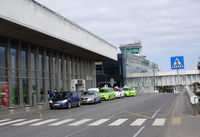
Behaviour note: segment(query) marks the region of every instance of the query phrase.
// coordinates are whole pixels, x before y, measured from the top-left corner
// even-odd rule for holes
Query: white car
[[[90,88],[86,91],[95,91],[99,92],[99,88]]]
[[[125,97],[124,92],[121,88],[117,87],[115,87],[114,90],[115,94],[115,98],[124,98]]]

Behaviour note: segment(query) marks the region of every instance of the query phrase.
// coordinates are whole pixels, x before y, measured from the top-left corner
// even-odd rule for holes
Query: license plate
[[[86,102],[86,100],[82,100],[82,102]]]
[[[54,104],[54,106],[60,106],[60,104]]]

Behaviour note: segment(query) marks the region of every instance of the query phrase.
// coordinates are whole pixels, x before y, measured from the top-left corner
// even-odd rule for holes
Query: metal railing
[[[200,98],[200,97],[196,96],[191,90],[189,87],[186,87],[186,92],[190,102],[192,106],[193,110],[195,114],[196,115],[200,113],[200,100],[199,102]]]

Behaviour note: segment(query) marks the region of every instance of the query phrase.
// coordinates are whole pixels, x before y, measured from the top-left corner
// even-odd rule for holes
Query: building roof
[[[119,48],[121,49],[124,48],[142,48],[141,42],[136,42],[134,43],[133,43],[121,45],[120,46]]]

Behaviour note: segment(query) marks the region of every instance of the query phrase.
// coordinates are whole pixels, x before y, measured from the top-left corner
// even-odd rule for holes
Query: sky
[[[121,44],[126,44],[133,43],[141,40],[143,48],[143,54],[150,60],[158,64],[161,71],[171,71],[170,61],[170,57],[177,56],[184,56],[184,64],[186,70],[191,70],[195,68],[200,56],[200,0],[35,0],[38,2],[58,13],[67,18],[98,36],[117,47]]]

